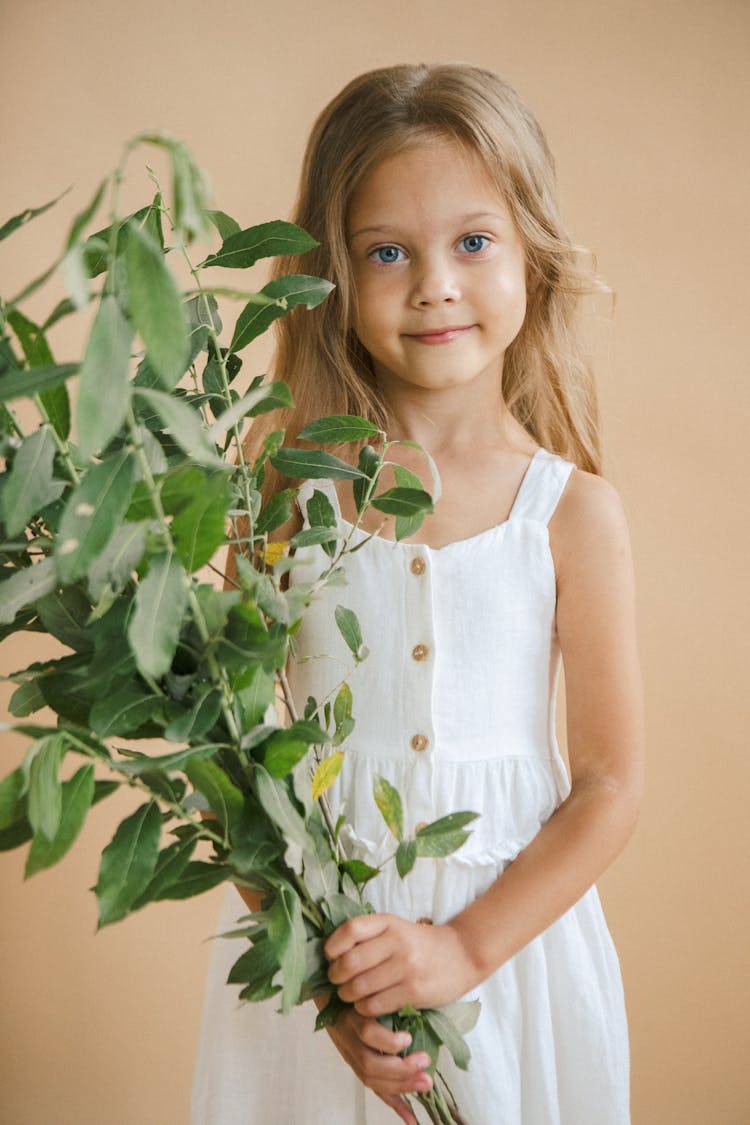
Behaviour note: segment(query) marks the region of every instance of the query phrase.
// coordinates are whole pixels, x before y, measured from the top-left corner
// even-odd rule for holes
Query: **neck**
[[[458,454],[474,448],[490,446],[499,450],[526,449],[531,439],[512,415],[503,399],[499,374],[494,372],[466,384],[438,389],[408,385],[389,379],[385,373],[378,372],[377,378],[379,387],[390,409],[392,420],[388,433],[389,440],[414,440],[435,458]]]

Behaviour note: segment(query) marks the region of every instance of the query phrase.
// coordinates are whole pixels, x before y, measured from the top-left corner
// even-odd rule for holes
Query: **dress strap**
[[[331,503],[337,518],[341,518],[341,511],[337,493],[332,480],[328,478],[322,479],[307,479],[303,481],[299,488],[296,501],[304,520],[304,527],[308,526],[306,509],[309,501],[316,490],[322,491]]]
[[[509,519],[522,519],[538,521],[547,524],[552,516],[571,473],[576,466],[557,455],[540,448],[530,463],[517,494]]]

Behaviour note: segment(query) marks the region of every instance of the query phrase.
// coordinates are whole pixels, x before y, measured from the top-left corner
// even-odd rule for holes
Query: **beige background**
[[[49,0],[26,3],[0,4],[0,75],[4,112],[0,221],[75,184],[58,208],[0,247],[3,294],[10,295],[45,266],[100,176],[116,165],[122,141],[141,128],[166,128],[187,141],[213,181],[216,203],[246,225],[287,214],[306,133],[317,110],[353,75],[372,66],[401,61],[461,59],[490,66],[516,85],[540,117],[556,154],[564,209],[575,238],[597,250],[601,270],[617,291],[615,324],[599,323],[594,334],[600,373],[608,474],[622,492],[631,525],[638,579],[641,647],[649,713],[648,788],[637,834],[598,884],[623,968],[632,1037],[633,1120],[638,1125],[740,1125],[750,1119],[748,1048],[747,743],[746,671],[748,542],[746,490],[748,391],[746,324],[748,240],[748,3],[728,0],[579,0],[563,2],[404,0],[257,3]],[[22,855],[0,855],[0,1120],[11,1125],[180,1125],[185,1122],[204,974],[219,892],[190,903],[156,906],[94,937],[96,859],[125,808],[99,806],[64,865],[22,883]],[[0,649],[3,671],[26,664],[39,650],[15,636]],[[134,159],[134,204],[146,198],[145,160],[159,160],[145,151]],[[81,338],[67,327],[53,337],[59,360],[70,359]],[[23,740],[4,734],[0,775],[21,758]],[[264,370],[264,344],[248,360],[248,370]]]

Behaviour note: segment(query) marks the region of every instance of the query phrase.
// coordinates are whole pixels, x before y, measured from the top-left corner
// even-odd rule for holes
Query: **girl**
[[[558,218],[550,153],[538,125],[516,93],[491,73],[465,64],[382,68],[354,80],[320,115],[309,142],[294,219],[321,242],[303,260],[278,270],[329,276],[338,287],[320,309],[282,320],[275,371],[292,385],[296,408],[286,427],[288,444],[312,417],[337,413],[364,414],[394,438],[418,442],[437,463],[443,492],[416,535],[396,543],[390,521],[371,511],[354,535],[377,537],[346,560],[347,587],[327,590],[308,613],[289,674],[296,700],[325,697],[348,671],[347,650],[332,620],[337,602],[356,611],[371,655],[350,675],[356,725],[332,799],[348,811],[347,853],[379,865],[394,851],[371,794],[374,774],[384,775],[403,795],[408,829],[464,808],[481,814],[468,841],[453,857],[421,861],[402,883],[391,862],[367,889],[377,913],[350,920],[326,942],[330,980],[354,1007],[326,1036],[312,1034],[315,1009],[307,1004],[282,1021],[271,1004],[237,1006],[224,980],[236,953],[230,942],[216,943],[209,979],[193,1101],[193,1125],[385,1125],[396,1117],[417,1125],[403,1094],[430,1088],[426,1054],[399,1055],[406,1043],[376,1018],[406,1005],[435,1008],[463,996],[482,1000],[480,1020],[468,1039],[473,1058],[466,1074],[445,1063],[449,1083],[470,1125],[625,1125],[629,1120],[629,1066],[626,1016],[618,961],[594,884],[635,830],[643,783],[642,703],[635,638],[632,571],[626,523],[617,493],[601,476],[594,389],[575,334],[575,303],[596,285]],[[325,490],[344,529],[357,519],[348,489],[315,480],[299,489],[299,516],[284,538],[302,526],[313,489]],[[564,662],[570,781],[555,740],[555,691],[561,656]],[[324,569],[320,547],[300,549],[291,581],[305,580]],[[391,451],[405,468],[422,473],[426,463],[414,446],[397,445]],[[232,890],[221,928],[231,929],[241,902]]]

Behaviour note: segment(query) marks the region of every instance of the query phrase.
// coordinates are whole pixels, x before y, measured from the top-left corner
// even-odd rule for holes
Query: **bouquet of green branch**
[[[103,853],[96,888],[101,927],[157,900],[190,898],[226,880],[262,894],[262,909],[232,935],[248,942],[228,977],[247,1001],[279,996],[281,1011],[328,991],[324,939],[344,920],[370,910],[365,886],[380,870],[346,856],[326,795],[345,763],[345,743],[353,728],[351,691],[344,679],[332,697],[295,706],[284,671],[306,608],[327,583],[340,581],[352,534],[339,531],[332,507],[320,491],[307,506],[308,526],[282,551],[271,536],[290,516],[296,490],[285,489],[264,505],[261,492],[268,460],[286,477],[350,479],[360,517],[370,507],[396,515],[399,538],[416,530],[433,501],[418,484],[377,491],[391,442],[366,419],[346,416],[318,419],[299,434],[309,444],[367,443],[356,467],[323,450],[283,448],[284,430],[268,434],[256,459],[246,459],[243,432],[262,413],[293,405],[287,384],[254,378],[242,395],[235,388],[243,348],[289,309],[322,303],[333,286],[323,279],[298,275],[279,278],[257,292],[222,289],[205,281],[222,267],[244,268],[270,256],[303,252],[316,244],[303,230],[281,221],[243,229],[225,213],[207,208],[204,179],[184,146],[165,134],[138,136],[72,224],[63,253],[48,270],[0,308],[0,641],[23,629],[50,635],[65,646],[66,654],[13,672],[12,727],[32,739],[24,760],[0,782],[0,850],[29,843],[27,876],[57,863],[74,843],[91,806],[125,784],[143,792],[143,803],[121,823]],[[383,1021],[412,1033],[411,1049],[429,1052],[435,1087],[417,1098],[433,1122],[458,1124],[462,1118],[436,1064],[442,1044],[464,1069],[470,1056],[463,1037],[477,1019],[478,1004],[456,1004],[439,1012],[404,1009]],[[393,861],[404,878],[419,856],[445,856],[463,844],[473,812],[455,812],[403,839],[401,799],[386,778],[378,778],[373,796],[394,837]],[[169,204],[159,186],[150,204],[126,217],[119,214],[120,190],[129,154],[141,142],[166,151],[173,181]],[[81,362],[56,363],[47,337],[52,326],[94,302],[96,311]],[[69,294],[41,324],[29,320],[20,307],[61,265]],[[314,582],[285,583],[297,547],[320,544],[328,563]],[[335,619],[356,664],[367,656],[356,615],[340,604]],[[228,348],[221,345],[217,295],[243,301]],[[22,427],[11,403],[32,399],[39,423],[29,432]],[[215,230],[222,245],[196,266],[190,248]],[[53,204],[14,216],[0,230],[0,241]],[[334,1023],[344,1006],[334,991],[316,1026]],[[181,259],[193,286],[184,292],[167,261]],[[228,579],[214,560],[234,551],[236,578]],[[87,234],[110,191],[108,225]],[[163,739],[165,754],[143,753],[133,743]],[[46,707],[56,715],[56,725],[35,724],[29,717]],[[66,383],[78,379],[74,427]],[[279,723],[274,704],[281,693],[290,722]],[[224,582],[210,583],[197,575],[208,566]],[[61,764],[69,754],[83,758],[75,772]],[[207,842],[210,859],[192,858],[200,842]]]

